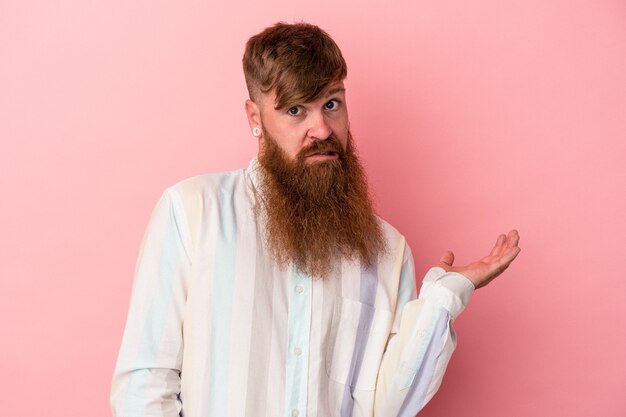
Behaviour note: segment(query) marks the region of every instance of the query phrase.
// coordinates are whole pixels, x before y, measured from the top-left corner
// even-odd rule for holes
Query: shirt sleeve
[[[130,305],[122,342],[112,381],[110,403],[113,416],[126,417],[179,416],[182,404],[179,396],[181,384],[180,375],[182,363],[182,325],[185,308],[188,277],[191,263],[189,234],[185,216],[176,191],[168,189],[163,194],[154,208],[142,241],[136,265]]]
[[[432,267],[423,279],[418,298],[414,298],[402,303],[403,299],[410,298],[403,295],[402,290],[415,292],[409,285],[401,283],[414,281],[414,266],[410,249],[407,244],[401,271],[399,301],[400,318],[399,325],[394,325],[379,372],[375,396],[375,416],[380,417],[396,416],[401,417],[414,417],[428,402],[439,388],[448,363],[456,345],[456,336],[452,323],[466,306],[474,290],[474,286],[469,279],[458,273],[448,272],[439,267]]]

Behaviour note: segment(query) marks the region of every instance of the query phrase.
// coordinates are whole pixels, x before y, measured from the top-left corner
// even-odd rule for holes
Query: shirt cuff
[[[420,293],[419,298],[427,299],[440,305],[449,311],[451,318],[454,319],[465,309],[475,289],[474,285],[468,278],[457,272],[447,272],[440,267],[432,267],[425,276]]]

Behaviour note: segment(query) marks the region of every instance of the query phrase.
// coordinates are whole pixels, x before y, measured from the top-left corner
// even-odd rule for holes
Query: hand
[[[440,259],[438,265],[447,272],[457,272],[468,278],[474,285],[476,289],[480,288],[486,285],[502,273],[510,264],[514,260],[521,250],[518,245],[519,237],[517,230],[513,229],[507,235],[503,234],[499,235],[495,245],[490,254],[477,261],[465,266],[456,267],[452,266],[454,261],[454,255],[451,251],[447,251]]]

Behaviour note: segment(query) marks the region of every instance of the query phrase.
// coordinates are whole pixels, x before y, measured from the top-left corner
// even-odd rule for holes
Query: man
[[[453,267],[453,254],[448,251],[426,275],[417,296],[411,250],[400,233],[374,214],[363,170],[356,155],[349,128],[345,89],[346,65],[338,47],[327,34],[312,24],[276,24],[248,40],[243,63],[250,98],[244,103],[252,134],[258,138],[259,152],[246,169],[226,173],[202,175],[184,180],[166,189],[153,212],[139,253],[128,319],[112,385],[111,406],[116,416],[257,417],[296,416],[414,416],[436,393],[457,340],[451,322],[463,311],[474,289],[483,286],[501,273],[519,253],[517,231],[499,237],[490,255],[466,267]]]

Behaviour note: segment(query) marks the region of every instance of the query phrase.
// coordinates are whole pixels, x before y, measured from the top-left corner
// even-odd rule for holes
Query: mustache
[[[313,142],[308,146],[304,148],[299,151],[297,156],[299,160],[303,160],[307,157],[314,153],[327,152],[333,152],[337,153],[340,159],[344,157],[344,150],[337,138],[333,134],[324,140],[317,140]]]

